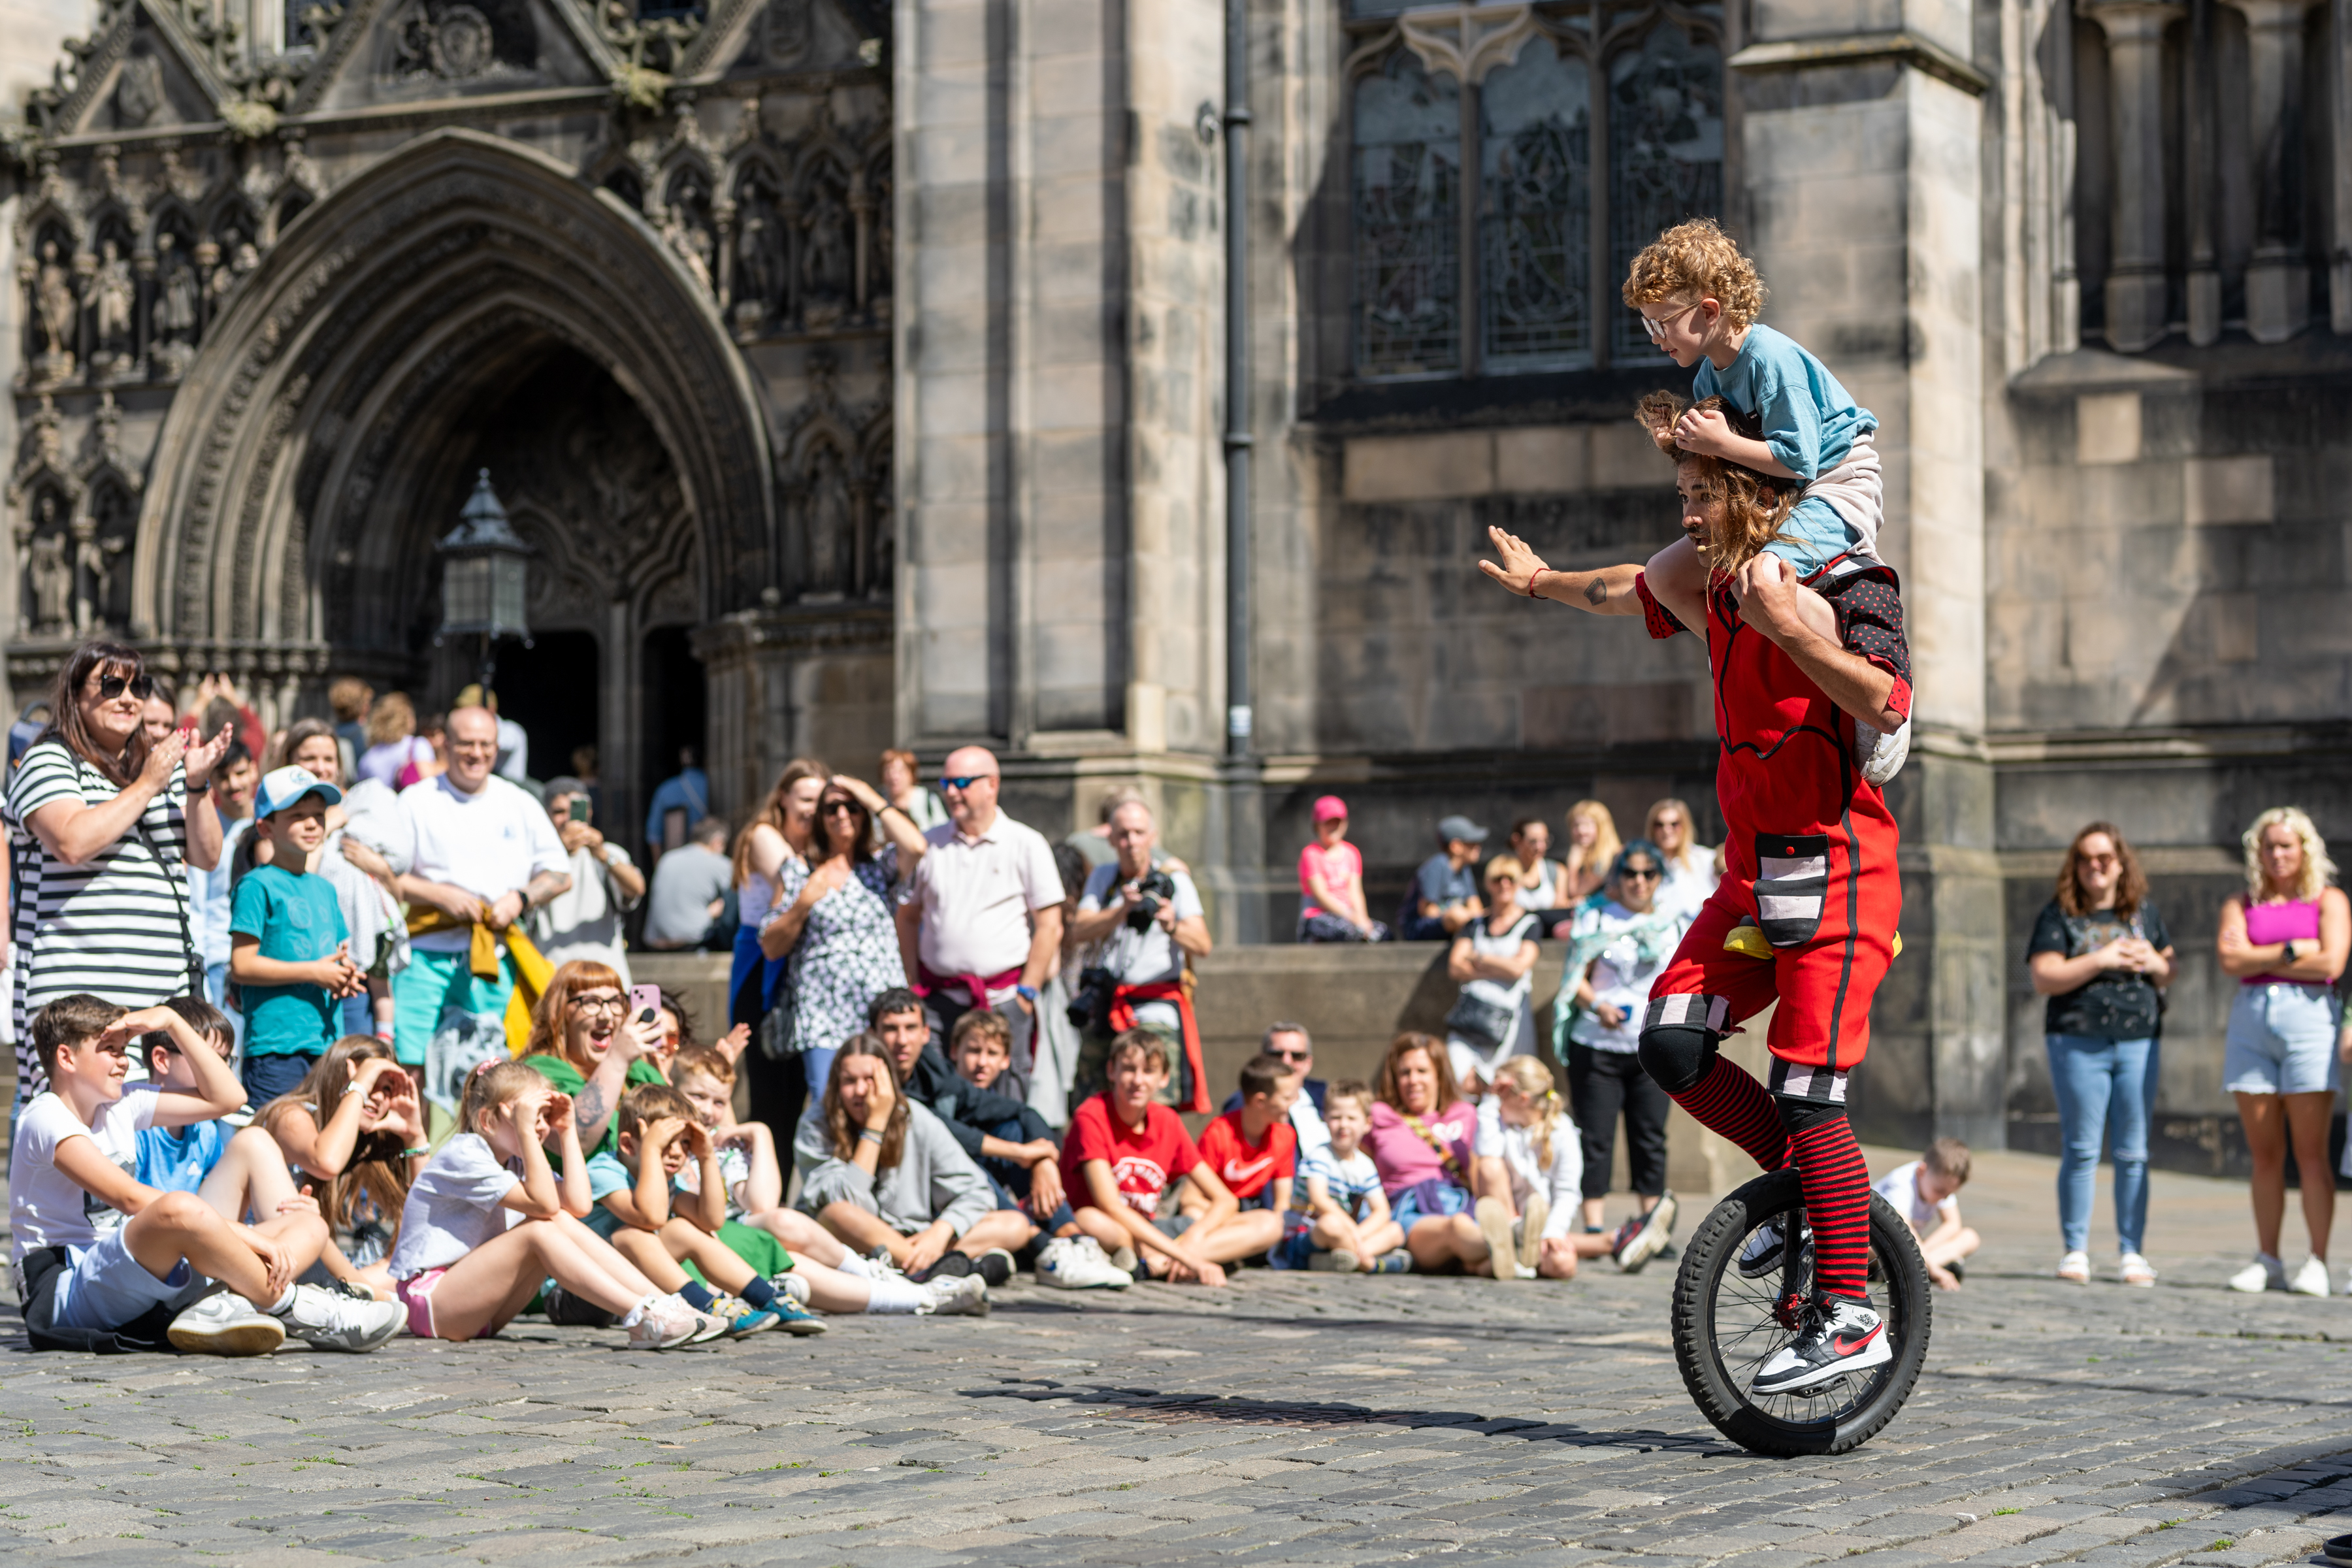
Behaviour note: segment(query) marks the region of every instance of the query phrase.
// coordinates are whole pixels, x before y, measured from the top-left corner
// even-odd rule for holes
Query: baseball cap
[[[1474,845],[1483,843],[1489,836],[1489,829],[1474,823],[1465,816],[1454,814],[1441,818],[1436,826],[1440,841],[1449,842],[1458,839]]]
[[[1328,795],[1317,798],[1312,806],[1312,820],[1318,824],[1328,820],[1346,818],[1349,815],[1348,807],[1343,800],[1335,795]]]
[[[272,771],[260,781],[256,796],[256,816],[266,817],[284,809],[309,794],[315,792],[322,795],[328,805],[341,803],[342,793],[337,786],[326,783],[304,767],[289,764]]]

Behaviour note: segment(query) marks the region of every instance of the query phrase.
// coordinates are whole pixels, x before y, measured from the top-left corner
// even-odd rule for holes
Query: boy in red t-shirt
[[[1241,1205],[1237,1224],[1263,1215],[1276,1222],[1269,1227],[1276,1241],[1280,1237],[1280,1215],[1288,1209],[1297,1161],[1297,1134],[1288,1119],[1304,1075],[1295,1076],[1284,1059],[1263,1054],[1246,1064],[1238,1078],[1243,1104],[1218,1116],[1203,1129],[1198,1142],[1202,1161],[1219,1176]],[[1190,1183],[1181,1201],[1186,1214],[1205,1211],[1208,1200]]]
[[[1150,1030],[1133,1028],[1111,1042],[1106,1089],[1084,1102],[1073,1116],[1061,1155],[1064,1184],[1081,1231],[1099,1244],[1116,1266],[1132,1274],[1215,1286],[1226,1282],[1220,1264],[1266,1250],[1261,1224],[1235,1224],[1260,1216],[1237,1215],[1238,1204],[1218,1175],[1204,1163],[1176,1112],[1156,1101],[1170,1075],[1166,1044]],[[1206,1211],[1197,1216],[1156,1217],[1169,1184],[1185,1176],[1208,1198]]]

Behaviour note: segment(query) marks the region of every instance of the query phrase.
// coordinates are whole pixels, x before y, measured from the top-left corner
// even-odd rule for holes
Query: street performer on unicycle
[[[1781,1454],[1842,1452],[1870,1437],[1899,1410],[1923,1363],[1929,1325],[1927,1279],[1906,1225],[1871,1193],[1868,1171],[1845,1113],[1849,1079],[1868,1049],[1871,1003],[1899,944],[1898,831],[1881,791],[1907,746],[1911,671],[1895,575],[1869,552],[1840,552],[1801,578],[1783,539],[1804,483],[1690,447],[1694,419],[1716,419],[1753,449],[1769,426],[1718,397],[1689,409],[1669,394],[1652,394],[1637,415],[1675,468],[1685,537],[1642,566],[1555,571],[1516,536],[1489,530],[1499,560],[1481,569],[1514,592],[1609,615],[1642,616],[1653,638],[1704,627],[1715,695],[1726,872],[1654,986],[1638,1047],[1646,1072],[1696,1120],[1745,1150],[1766,1173],[1719,1204],[1688,1243],[1675,1291],[1674,1338],[1686,1384],[1710,1422],[1743,1447]],[[1726,332],[1717,299],[1669,296],[1641,304],[1653,336],[1675,358],[1739,354],[1742,331]],[[1717,1053],[1725,1036],[1774,1001],[1765,1084]]]

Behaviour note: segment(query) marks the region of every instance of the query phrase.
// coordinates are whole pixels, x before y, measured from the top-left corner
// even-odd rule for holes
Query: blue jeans
[[[2062,1125],[2062,1153],[2057,1185],[2063,1243],[2065,1251],[2085,1251],[2103,1135],[2108,1146],[2114,1169],[2114,1195],[2120,1251],[2141,1252],[2147,1215],[2148,1132],[2158,1078],[2159,1044],[2155,1038],[2114,1040],[2084,1036],[2052,1035],[2044,1037]]]

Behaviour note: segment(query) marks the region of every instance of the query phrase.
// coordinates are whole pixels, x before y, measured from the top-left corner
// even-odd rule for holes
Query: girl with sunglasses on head
[[[815,824],[805,858],[782,866],[775,905],[760,930],[761,951],[771,960],[786,959],[792,1011],[790,1050],[801,1057],[810,1103],[824,1097],[835,1053],[844,1041],[866,1028],[866,1009],[883,992],[907,985],[893,914],[892,888],[911,877],[928,845],[907,814],[861,780],[835,774],[818,794]],[[877,826],[887,840],[877,855],[871,847]]]
[[[226,725],[212,737],[150,736],[143,718],[155,687],[137,650],[96,640],[75,649],[59,672],[50,700],[51,720],[9,781],[5,821],[23,847],[16,867],[12,925],[20,944],[15,1015],[17,1059],[16,1102],[20,1107],[47,1086],[31,1047],[30,1018],[52,999],[80,992],[131,1009],[151,1006],[201,986],[202,973],[187,918],[187,869],[211,870],[219,864],[224,830],[217,812],[188,808],[206,795],[232,735]]]

